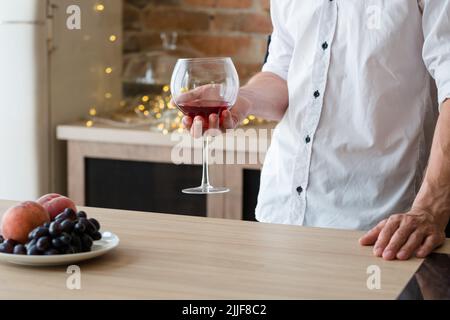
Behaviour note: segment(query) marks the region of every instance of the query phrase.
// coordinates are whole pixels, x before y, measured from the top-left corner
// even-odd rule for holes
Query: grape
[[[82,211],[80,211],[77,213],[77,217],[80,218],[87,218],[87,216],[86,212]]]
[[[77,215],[75,211],[74,210],[70,208],[66,208],[64,211],[65,215],[66,213],[67,218],[72,219],[70,220],[75,220],[77,219]]]
[[[41,226],[36,228],[29,233],[28,238],[29,240],[36,239],[41,238],[39,237],[47,236],[49,233],[49,229],[45,227]]]
[[[63,212],[59,214],[55,217],[55,219],[53,220],[58,221],[68,219],[68,217],[66,213],[64,212]]]
[[[52,248],[50,249],[46,251],[45,251],[44,255],[57,255],[61,253],[56,249]]]
[[[80,219],[80,223],[81,222],[85,225],[86,231],[85,231],[88,235],[92,235],[93,233],[97,231],[95,225],[88,220],[86,219]]]
[[[14,247],[14,246],[10,244],[5,241],[1,244],[0,245],[0,253],[5,253],[9,254],[13,253]]]
[[[71,243],[72,238],[71,237],[68,233],[64,233],[58,238],[65,244],[63,245],[69,246]]]
[[[36,245],[38,239],[36,238],[33,239],[26,244],[27,249],[28,248],[34,245]]]
[[[45,222],[47,223],[44,223],[43,227],[48,228],[49,228],[50,224],[50,222]]]
[[[53,239],[52,240],[52,246],[57,249],[61,249],[65,247],[66,246],[64,242],[59,238],[55,238]]]
[[[94,225],[97,231],[100,230],[100,223],[98,222],[99,221],[93,218],[91,218],[87,220],[89,221],[89,222]]]
[[[55,221],[51,223],[49,229],[50,235],[54,237],[60,235],[62,231],[61,230],[61,226],[59,221]]]
[[[85,232],[86,228],[84,224],[79,222],[77,223],[76,223],[74,227],[74,231],[79,234],[83,234]]]
[[[25,246],[21,244],[18,244],[14,247],[13,254],[24,255],[28,254],[27,253],[27,250]]]
[[[0,236],[0,244],[4,242],[5,239],[4,238],[1,234]]]
[[[61,222],[61,228],[62,232],[71,233],[74,228],[75,224],[75,222],[69,219],[67,219]]]
[[[46,237],[42,237],[37,240],[36,245],[37,249],[44,252],[45,251],[50,248],[51,243],[51,239],[49,237],[45,236]]]
[[[82,248],[82,243],[80,238],[77,234],[73,233],[72,232],[71,238],[72,236],[71,244],[75,251],[76,252],[80,252]]]
[[[39,251],[35,245],[28,247],[27,251],[27,255],[40,255],[43,253],[40,250]]]
[[[92,234],[92,239],[95,241],[100,240],[102,237],[101,233],[97,231]]]
[[[84,233],[81,237],[81,239],[83,251],[86,249],[91,248],[93,244],[93,240],[92,239],[89,235],[85,234]]]

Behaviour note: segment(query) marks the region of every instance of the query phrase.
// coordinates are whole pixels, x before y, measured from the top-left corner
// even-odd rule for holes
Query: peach
[[[74,211],[78,211],[73,201],[66,197],[55,193],[51,193],[53,194],[48,194],[43,196],[36,201],[46,209],[50,216],[50,219],[53,220],[56,216],[64,211],[64,209],[69,208],[73,209]]]
[[[1,231],[4,238],[14,240],[25,245],[28,239],[28,234],[35,228],[44,224],[45,223],[50,221],[50,217],[48,213],[39,203],[28,201],[19,204],[8,209],[3,215],[1,225]]]

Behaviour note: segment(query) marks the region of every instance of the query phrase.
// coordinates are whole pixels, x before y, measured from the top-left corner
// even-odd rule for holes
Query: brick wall
[[[267,36],[271,33],[272,29],[269,13],[269,0],[124,0],[124,54],[145,51],[161,42],[159,35],[161,31],[178,31],[178,45],[191,47],[207,56],[232,56],[243,82],[260,70],[266,50]]]

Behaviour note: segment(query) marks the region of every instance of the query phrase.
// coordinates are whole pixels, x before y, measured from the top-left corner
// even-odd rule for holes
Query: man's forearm
[[[413,206],[430,212],[435,218],[444,228],[448,222],[450,214],[450,98],[442,105],[440,115],[436,127],[428,165],[423,183],[419,192],[414,202]]]
[[[239,95],[238,102],[236,106],[244,117],[249,114],[264,118],[268,120],[280,121],[283,116],[288,106],[288,100],[289,102],[287,82],[275,74],[270,72],[260,72],[251,79],[246,85],[241,88]]]

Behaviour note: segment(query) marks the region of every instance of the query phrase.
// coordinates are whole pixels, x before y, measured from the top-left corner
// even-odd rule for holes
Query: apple
[[[73,209],[74,211],[78,211],[73,201],[66,197],[55,193],[51,193],[53,194],[48,194],[43,196],[36,201],[45,208],[49,214],[51,220],[54,220],[56,216],[64,211],[64,209],[69,208]]]
[[[22,244],[26,243],[28,239],[28,235],[33,229],[50,221],[49,213],[38,203],[30,201],[23,202],[16,206],[9,208],[3,215],[1,223],[1,232],[4,238],[14,240]]]

